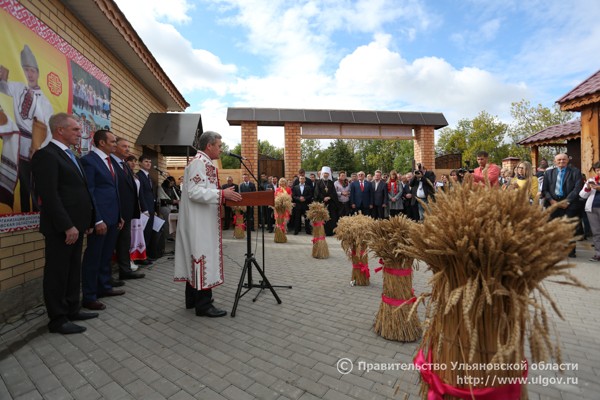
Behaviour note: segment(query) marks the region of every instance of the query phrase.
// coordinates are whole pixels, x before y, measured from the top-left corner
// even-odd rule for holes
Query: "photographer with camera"
[[[435,185],[436,177],[433,171],[429,171],[419,163],[413,174],[413,177],[410,182],[411,192],[412,196],[410,205],[418,207],[418,219],[423,221],[424,215],[424,208],[422,203],[416,200],[418,199],[425,203],[428,203],[430,198],[433,200],[435,199]]]

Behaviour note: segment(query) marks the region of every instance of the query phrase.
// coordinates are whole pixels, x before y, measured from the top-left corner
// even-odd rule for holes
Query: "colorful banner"
[[[94,132],[101,128],[110,129],[111,97],[109,77],[16,0],[0,0],[0,233],[39,227],[39,210],[31,175],[31,157],[36,150],[45,146],[51,139],[48,122],[51,115],[60,112],[73,113],[82,125],[82,140],[73,150],[82,155],[89,152]]]

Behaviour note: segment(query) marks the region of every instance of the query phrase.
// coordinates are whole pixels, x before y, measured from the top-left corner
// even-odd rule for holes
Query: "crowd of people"
[[[98,312],[81,312],[81,307],[93,311],[105,310],[106,305],[100,300],[105,297],[123,295],[126,291],[116,288],[125,285],[125,280],[145,278],[145,274],[139,272],[138,267],[151,265],[154,259],[149,256],[158,252],[152,248],[156,245],[153,223],[158,204],[168,206],[178,203],[173,201],[157,203],[149,174],[153,164],[150,157],[143,154],[139,160],[139,170],[135,173],[136,159],[130,152],[130,144],[109,130],[101,129],[94,133],[92,151],[80,158],[76,157],[73,150],[81,142],[82,128],[76,116],[64,113],[50,116],[49,122],[52,138],[49,144],[35,153],[32,159],[32,171],[37,195],[40,199],[40,232],[45,236],[46,262],[43,286],[44,299],[50,321],[48,325],[50,331],[65,334],[84,332],[86,328],[72,322],[98,317]],[[87,234],[87,246],[83,252],[83,236]],[[113,275],[113,260],[117,272]],[[163,187],[159,194],[169,190]],[[168,183],[175,181],[167,178]]]
[[[402,214],[417,221],[427,218],[427,205],[442,191],[448,191],[465,180],[471,180],[476,184],[488,184],[500,190],[528,190],[531,204],[541,202],[552,209],[551,218],[583,216],[593,236],[596,252],[591,261],[600,261],[600,196],[595,196],[600,184],[600,162],[593,164],[595,176],[586,181],[578,169],[571,165],[567,154],[556,154],[553,168],[543,161],[535,172],[527,161],[519,163],[512,175],[489,162],[487,152],[477,154],[478,167],[473,170],[454,170],[437,180],[435,173],[418,164],[416,169],[403,174],[393,170],[387,173],[377,170],[372,174],[339,172],[335,180],[330,168],[325,166],[317,173],[307,176],[302,168],[292,180],[263,174],[256,186],[245,173],[238,186],[230,176],[220,188],[217,168],[211,161],[218,158],[222,148],[221,136],[214,132],[197,133],[194,144],[198,152],[188,165],[180,182],[168,176],[155,192],[149,173],[153,166],[150,157],[143,154],[138,160],[129,152],[129,142],[102,128],[94,133],[92,151],[78,159],[72,150],[81,140],[82,128],[75,116],[60,112],[48,119],[52,137],[49,144],[35,153],[32,159],[32,170],[37,194],[41,200],[40,231],[45,237],[46,258],[43,291],[51,332],[67,334],[84,332],[86,328],[73,322],[99,317],[98,312],[81,312],[81,307],[93,311],[105,310],[103,297],[124,295],[123,280],[145,278],[137,269],[154,261],[148,255],[157,254],[153,221],[158,214],[166,221],[171,213],[178,211],[174,279],[186,283],[185,308],[194,308],[197,316],[222,317],[228,313],[213,306],[212,289],[223,283],[223,260],[222,231],[231,225],[232,212],[225,207],[224,221],[219,221],[220,209],[228,201],[241,201],[241,193],[259,190],[273,191],[274,195],[290,195],[294,205],[288,228],[298,235],[303,225],[306,233],[311,234],[311,225],[305,214],[311,202],[322,202],[327,208],[331,218],[325,225],[326,235],[332,235],[340,217],[360,213],[379,219]],[[271,207],[259,207],[259,224],[272,231],[274,218]],[[112,275],[112,259],[118,268],[118,279]],[[252,227],[254,210],[247,217],[247,226]],[[83,236],[87,234],[87,246],[83,252]],[[134,173],[138,161],[139,170]]]
[[[446,191],[468,179],[480,185],[488,184],[500,190],[528,190],[531,204],[539,204],[546,207],[565,200],[551,215],[551,219],[563,216],[580,218],[576,234],[585,237],[594,235],[599,241],[596,248],[600,249],[600,198],[595,198],[595,187],[599,182],[600,168],[595,177],[586,182],[584,177],[578,169],[571,166],[568,155],[562,153],[556,155],[552,168],[546,159],[542,159],[538,168],[534,169],[528,161],[519,162],[514,169],[502,168],[489,161],[489,153],[482,151],[477,154],[478,167],[472,170],[461,168],[439,176],[421,164],[417,164],[417,168],[402,174],[394,170],[387,173],[377,170],[372,173],[339,171],[336,179],[328,166],[315,173],[311,173],[307,179],[305,169],[300,169],[292,180],[262,174],[257,186],[249,180],[248,174],[244,174],[240,191],[271,190],[278,194],[283,188],[291,195],[294,205],[287,229],[297,235],[303,228],[307,234],[311,234],[311,226],[305,215],[310,203],[316,201],[325,203],[331,218],[326,225],[326,235],[332,235],[339,218],[358,213],[380,219],[401,214],[415,221],[422,221],[426,216],[425,209],[440,191]],[[262,207],[259,214],[259,224],[264,224],[269,232],[273,232],[273,211],[266,207]],[[226,208],[224,226],[227,230],[231,224],[231,211]],[[249,225],[253,226],[253,212],[248,215]],[[600,262],[600,250],[591,260]],[[557,172],[564,170],[564,176],[558,176]],[[228,183],[233,184],[233,178],[228,176]],[[574,249],[570,257],[577,256]]]

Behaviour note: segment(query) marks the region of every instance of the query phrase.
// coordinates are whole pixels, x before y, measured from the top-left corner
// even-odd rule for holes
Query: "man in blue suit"
[[[94,133],[94,149],[81,159],[88,182],[88,186],[94,203],[95,212],[95,225],[94,232],[88,236],[87,247],[84,254],[82,268],[82,290],[83,294],[82,307],[94,310],[104,310],[106,306],[97,299],[101,297],[121,295],[125,292],[114,288],[110,284],[111,274],[111,258],[115,249],[118,232],[123,227],[123,221],[120,214],[120,203],[118,189],[118,178],[109,155],[116,151],[116,137],[109,130],[100,130]]]
[[[363,215],[370,216],[373,205],[373,189],[372,184],[365,179],[365,173],[361,170],[357,175],[358,179],[350,184],[350,201],[353,215],[360,211]]]

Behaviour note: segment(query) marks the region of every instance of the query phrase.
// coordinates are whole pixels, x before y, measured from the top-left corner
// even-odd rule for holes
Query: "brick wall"
[[[121,62],[106,49],[96,37],[92,34],[57,0],[41,1],[20,0],[22,4],[32,13],[56,32],[96,65],[111,78],[111,129],[116,135],[124,137],[133,145],[149,114],[153,112],[165,112],[167,108],[152,96]],[[0,234],[0,321],[21,312],[42,301],[41,290],[41,279],[43,275],[44,255],[44,246],[43,237],[36,229]],[[132,153],[137,156],[141,155],[141,147],[132,147]],[[165,169],[166,165],[163,157],[159,157],[159,166]]]

